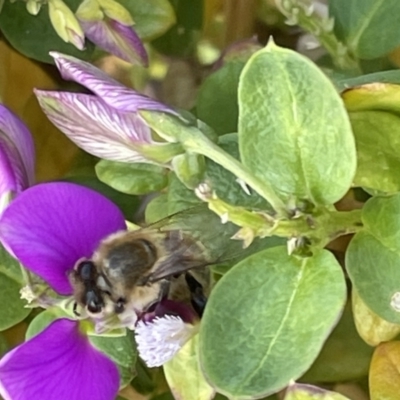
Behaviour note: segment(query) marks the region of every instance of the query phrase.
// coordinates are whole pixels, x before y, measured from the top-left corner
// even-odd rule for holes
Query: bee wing
[[[211,264],[209,259],[207,257],[205,249],[201,245],[201,244],[185,236],[182,231],[177,231],[173,230],[168,232],[168,250],[166,254],[158,260],[151,273],[148,278],[148,282],[154,282],[174,276],[180,275],[192,269],[199,269]]]
[[[187,262],[180,259],[178,260],[171,256],[170,258],[161,263],[159,269],[149,275],[148,280],[149,283],[153,283],[163,279],[167,279],[176,276],[180,275],[194,269],[204,268],[212,264],[203,260],[187,260]]]
[[[224,264],[224,269],[229,268],[248,256],[266,248],[278,245],[285,244],[284,240],[276,237],[256,238],[249,247],[243,249],[243,242],[239,240],[233,240],[232,237],[240,228],[230,222],[222,224],[220,219],[216,214],[209,210],[206,204],[199,205],[179,212],[154,223],[143,229],[151,229],[160,232],[181,232],[182,236],[176,240],[177,244],[185,235],[192,238],[191,245],[201,243],[203,250],[203,254],[197,249],[195,257],[193,254],[193,248],[182,246],[173,249],[171,256],[166,258],[153,271],[149,278],[152,282],[174,276],[192,269],[200,269],[207,266]],[[186,257],[185,252],[190,255]]]

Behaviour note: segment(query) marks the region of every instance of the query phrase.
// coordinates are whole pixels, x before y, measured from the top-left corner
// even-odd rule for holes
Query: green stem
[[[342,212],[338,211],[327,211],[325,210],[318,215],[304,215],[297,219],[279,221],[276,227],[271,233],[275,235],[283,237],[300,236],[304,236],[321,240],[328,243],[340,236],[358,232],[362,229],[363,225],[361,219],[361,210],[355,210]]]
[[[289,214],[284,202],[279,198],[271,186],[266,182],[256,177],[243,165],[237,160],[218,146],[212,141],[198,128],[190,125],[185,126],[179,118],[166,113],[142,110],[140,114],[149,126],[157,132],[165,140],[178,142],[186,151],[202,155],[210,159],[223,167],[232,173],[248,185],[260,195],[268,201],[279,217],[287,217]]]
[[[288,216],[288,211],[284,203],[277,195],[271,186],[266,182],[261,180],[253,175],[246,167],[233,157],[220,148],[219,146],[212,142],[204,136],[185,135],[185,137],[180,137],[181,143],[186,150],[196,153],[201,154],[215,162],[234,174],[236,176],[248,185],[267,201],[280,217]]]
[[[348,47],[342,42],[337,39],[333,32],[333,20],[331,19],[322,17],[313,11],[311,2],[304,0],[278,0],[279,8],[283,14],[287,17],[290,22],[298,25],[308,32],[315,36],[332,57],[333,62],[340,68],[346,70],[360,70],[358,62],[350,53]]]

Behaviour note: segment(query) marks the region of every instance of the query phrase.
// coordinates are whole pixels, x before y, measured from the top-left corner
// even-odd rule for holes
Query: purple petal
[[[65,319],[59,319],[50,324],[46,329],[33,338],[8,353],[0,362],[0,394],[6,400],[85,400],[89,399],[104,400],[115,400],[119,386],[119,376],[117,368],[111,360],[94,348],[80,331],[78,323]]]
[[[140,153],[140,145],[152,143],[151,133],[150,129],[138,115],[131,113],[119,112],[101,101],[96,96],[69,92],[53,92],[34,90],[42,108],[50,120],[76,144],[86,151],[98,157],[110,160],[125,162],[139,162],[147,160]]]
[[[128,62],[135,64],[140,64],[144,66],[148,66],[148,57],[145,49],[139,37],[133,28],[111,19],[98,20],[96,21],[78,18],[81,26],[83,28],[86,37],[98,46],[110,53]]]
[[[32,137],[29,130],[21,120],[5,106],[0,103],[0,193],[11,191],[18,193],[34,183],[34,147]]]
[[[26,267],[44,279],[55,290],[60,294],[69,295],[72,291],[67,272],[72,269],[77,261],[83,257],[90,258],[102,239],[110,234],[125,228],[124,217],[116,205],[98,193],[90,189],[71,183],[54,182],[36,185],[26,190],[11,203],[4,212],[0,220],[0,240],[11,253]]]
[[[161,103],[124,86],[111,78],[99,69],[89,63],[78,59],[74,57],[55,52],[49,53],[54,59],[57,66],[64,79],[72,80],[86,87],[101,98],[105,102],[112,107],[121,111],[134,112],[141,110],[154,110],[177,114],[176,112],[169,107]]]

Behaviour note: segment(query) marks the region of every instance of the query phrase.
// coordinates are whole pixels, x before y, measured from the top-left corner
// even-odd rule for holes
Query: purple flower
[[[52,122],[74,142],[86,151],[98,157],[111,160],[127,162],[150,162],[162,164],[167,163],[176,155],[182,152],[179,144],[155,141],[152,137],[151,130],[138,113],[139,110],[153,110],[175,114],[177,113],[167,106],[124,86],[111,78],[97,68],[90,64],[73,57],[51,52],[64,79],[73,80],[89,89],[94,94],[34,90],[42,108]]]
[[[0,213],[12,198],[34,183],[34,168],[35,160],[33,140],[28,129],[22,121],[5,106],[0,103]]]
[[[140,64],[146,66],[148,65],[148,59],[146,51],[140,39],[132,26],[134,22],[128,10],[121,4],[113,0],[84,0],[77,9],[76,14],[81,26],[85,32],[85,36],[98,46],[112,54],[128,62]]]
[[[80,332],[78,323],[67,319],[58,319],[51,324],[43,331],[25,343],[11,351],[0,360],[0,394],[6,400],[51,400],[55,399],[74,400],[85,400],[89,399],[104,400],[114,400],[117,394],[119,386],[119,376],[117,368],[112,361],[92,346],[85,335]]]
[[[47,183],[34,186],[21,193],[6,209],[0,219],[0,239],[3,244],[25,267],[45,280],[59,295],[72,295],[72,289],[68,277],[68,273],[80,258],[90,258],[102,239],[111,234],[126,228],[123,215],[117,207],[106,198],[94,191],[71,183]],[[90,345],[84,334],[79,331],[80,323],[64,319],[59,319],[51,324],[42,332],[6,355],[0,362],[0,394],[7,400],[45,400],[56,399],[83,400],[89,398],[103,400],[113,400],[118,390],[119,380],[117,369],[113,362]]]

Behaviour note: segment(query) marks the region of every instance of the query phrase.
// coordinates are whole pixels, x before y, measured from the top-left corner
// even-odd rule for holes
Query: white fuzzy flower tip
[[[186,323],[178,316],[167,315],[161,318],[157,316],[153,321],[149,322],[139,321],[136,327],[135,332],[137,347],[140,356],[146,363],[148,367],[156,367],[162,365],[174,357],[175,355],[182,347],[197,331],[197,326]]]

